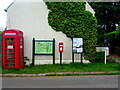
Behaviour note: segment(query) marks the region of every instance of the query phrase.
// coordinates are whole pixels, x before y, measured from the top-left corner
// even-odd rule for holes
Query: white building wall
[[[67,63],[72,62],[72,42],[70,38],[67,38],[65,34],[61,32],[57,32],[50,27],[48,23],[47,16],[48,18],[48,11],[47,7],[44,2],[17,2],[17,0],[16,1],[8,10],[8,20],[7,25],[8,29],[18,29],[24,32],[25,46],[25,56],[28,56],[31,60],[32,58],[32,39],[34,38],[40,40],[52,40],[54,37],[56,41],[55,44],[56,44],[55,49],[56,56],[55,57],[56,63],[58,62],[59,64],[59,59],[58,44],[59,42],[63,42],[64,44],[63,61],[63,62]],[[35,58],[35,64],[52,64],[52,56],[48,55],[36,55]],[[76,56],[75,60],[80,62],[80,55],[76,55]]]
[[[86,10],[91,12],[93,15],[94,16],[95,16],[95,12],[90,5],[86,2]]]

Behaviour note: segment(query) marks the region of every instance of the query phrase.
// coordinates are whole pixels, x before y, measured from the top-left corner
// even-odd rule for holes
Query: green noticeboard
[[[35,40],[35,38],[33,38],[32,43],[33,43],[32,47],[33,45],[32,50],[33,48],[32,57],[32,63],[33,67],[35,63],[35,55],[52,55],[53,57],[53,64],[55,64],[55,38],[52,39],[54,40]]]
[[[53,54],[53,41],[35,41],[35,54]]]

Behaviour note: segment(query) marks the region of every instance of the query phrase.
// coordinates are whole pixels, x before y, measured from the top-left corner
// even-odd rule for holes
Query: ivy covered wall
[[[85,10],[85,4],[87,3],[83,2],[46,2],[46,4],[49,10],[50,10],[49,13],[48,18],[48,22],[52,29],[56,30],[57,31],[61,31],[66,34],[66,36],[70,38],[75,37],[82,37],[84,40],[84,56],[86,60],[93,60],[95,56],[96,52],[97,34],[97,21],[95,17],[93,17],[92,13],[88,11]]]

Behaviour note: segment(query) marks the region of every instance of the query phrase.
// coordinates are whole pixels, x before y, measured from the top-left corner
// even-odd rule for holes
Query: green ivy
[[[71,38],[76,37],[80,37],[84,38],[84,53],[85,59],[92,60],[94,59],[96,51],[96,47],[97,37],[96,39],[97,33],[97,21],[95,17],[93,17],[92,13],[88,11],[85,10],[85,4],[87,3],[83,2],[46,2],[46,4],[49,10],[50,10],[48,16],[48,22],[49,24],[52,28],[53,29],[57,31],[61,31],[66,34],[66,36]]]

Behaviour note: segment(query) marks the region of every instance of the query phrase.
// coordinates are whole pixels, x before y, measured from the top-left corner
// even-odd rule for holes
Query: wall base
[[[46,64],[53,64],[53,60],[35,60],[35,65]],[[72,63],[72,60],[62,60],[62,64],[67,64]],[[55,60],[55,64],[60,64],[60,60]],[[90,63],[90,61],[88,60],[83,60],[83,63]],[[79,60],[75,60],[75,62],[82,62]]]

